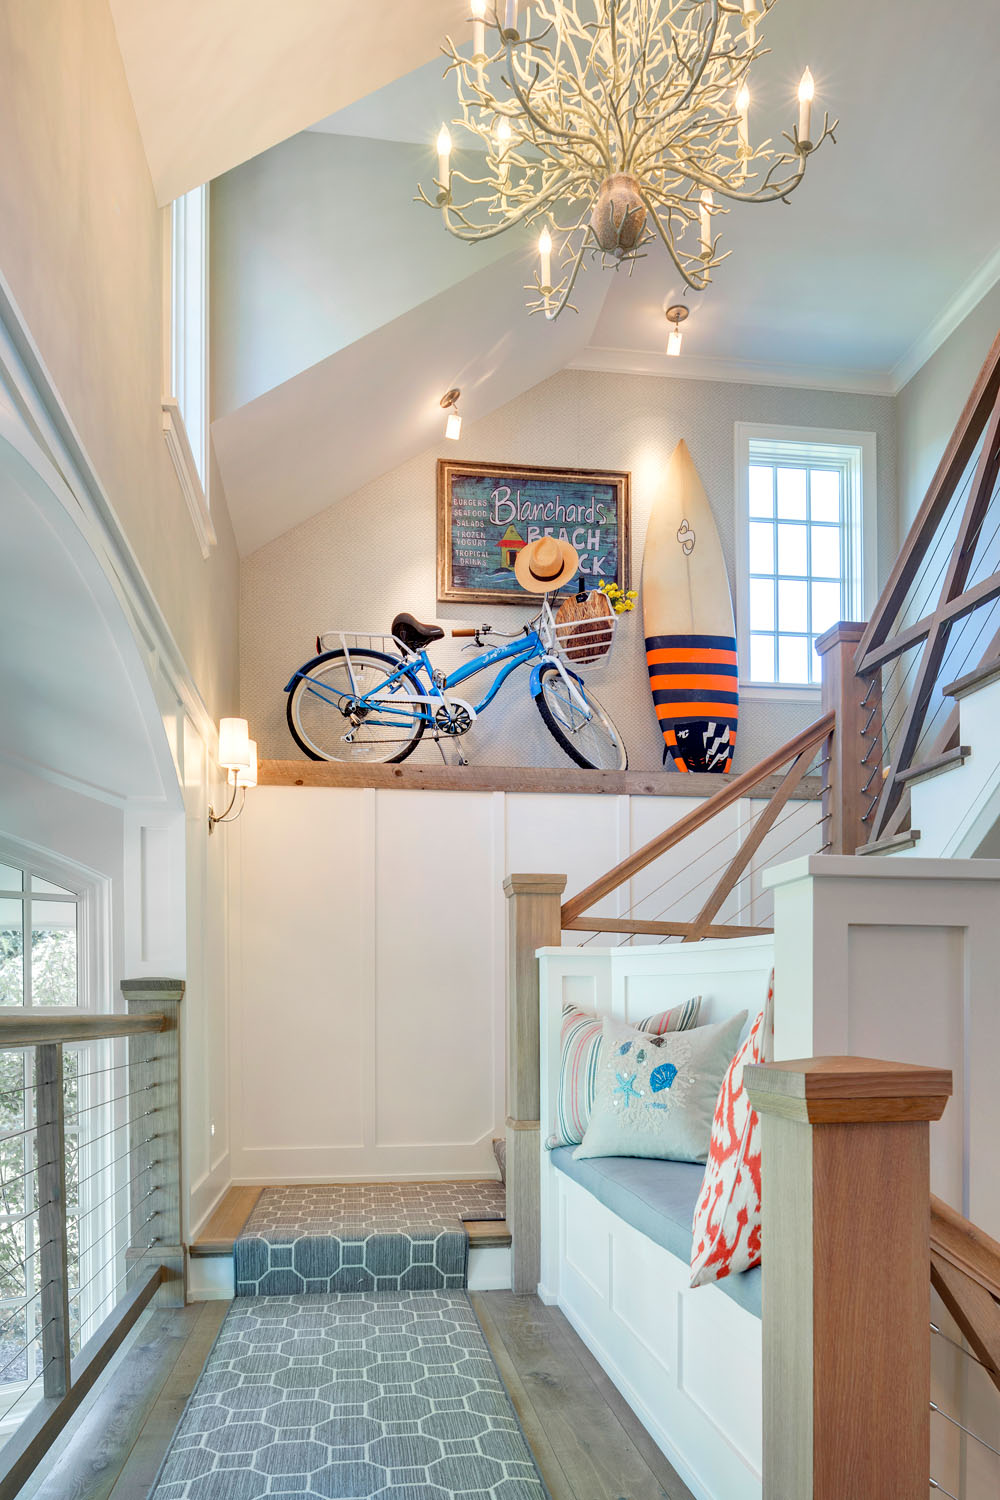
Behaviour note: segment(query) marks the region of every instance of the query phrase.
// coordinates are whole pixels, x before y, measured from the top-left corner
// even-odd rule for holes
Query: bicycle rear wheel
[[[591,691],[581,680],[574,679],[576,689],[588,707],[586,712],[576,701],[557,667],[550,665],[542,668],[539,677],[539,692],[535,701],[544,723],[566,754],[577,764],[585,768],[608,770],[626,770],[628,763],[626,747],[612,720]]]
[[[412,700],[421,693],[420,684],[407,673],[386,689],[392,701],[377,705],[358,705],[357,700],[379,689],[401,666],[397,658],[365,650],[351,650],[349,658],[342,649],[321,655],[301,668],[294,686],[287,696],[286,713],[289,730],[298,747],[312,759],[361,764],[398,763],[411,754],[425,729],[424,706]]]

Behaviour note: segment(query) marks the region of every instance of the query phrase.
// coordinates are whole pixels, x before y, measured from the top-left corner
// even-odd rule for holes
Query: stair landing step
[[[937,776],[962,763],[971,753],[971,746],[960,745],[934,758],[912,766],[896,776],[896,782],[908,785]]]
[[[886,854],[916,845],[920,838],[920,830],[909,830],[873,841],[856,848],[855,853],[860,856]]]
[[[233,1186],[228,1189],[189,1247],[189,1256],[196,1258],[229,1257],[233,1255],[235,1241],[244,1229],[265,1187]],[[506,1220],[466,1221],[464,1226],[468,1234],[470,1249],[508,1247],[511,1243],[511,1235]]]

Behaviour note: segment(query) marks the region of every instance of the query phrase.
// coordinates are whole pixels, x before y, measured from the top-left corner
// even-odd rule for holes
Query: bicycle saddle
[[[392,622],[391,633],[411,651],[420,651],[431,643],[440,639],[445,635],[443,629],[435,625],[427,625],[417,621],[410,613],[399,613]]]

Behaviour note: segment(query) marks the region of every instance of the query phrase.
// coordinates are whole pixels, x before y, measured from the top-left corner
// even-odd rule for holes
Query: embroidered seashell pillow
[[[738,1046],[748,1012],[743,1011],[723,1022],[654,1037],[635,1033],[634,1029],[614,1020],[604,1019],[600,1058],[590,1122],[574,1157],[627,1156],[705,1162],[708,1154],[713,1118],[720,1087]]]

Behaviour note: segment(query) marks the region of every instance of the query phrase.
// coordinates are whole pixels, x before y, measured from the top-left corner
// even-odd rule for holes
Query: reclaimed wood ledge
[[[334,762],[295,760],[261,760],[258,786],[361,788],[445,791],[709,797],[737,778],[732,774],[588,770],[572,767],[560,768],[412,765],[346,765]],[[794,800],[819,801],[821,794],[821,777],[803,777]],[[754,800],[769,800],[783,779],[778,774],[762,779],[753,789]]]

